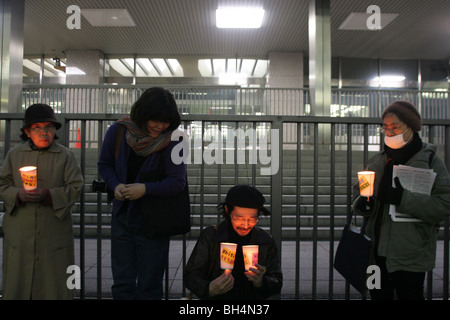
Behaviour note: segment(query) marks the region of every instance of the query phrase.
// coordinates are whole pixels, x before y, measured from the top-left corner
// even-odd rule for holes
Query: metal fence
[[[200,154],[201,162],[188,164],[188,170],[192,169],[190,184],[195,184],[195,195],[192,219],[197,232],[218,218],[210,211],[226,191],[225,187],[244,182],[260,188],[267,199],[272,215],[263,227],[271,233],[283,256],[282,244],[289,241],[296,251],[292,256],[293,287],[287,292],[282,293],[282,297],[315,299],[320,298],[359,298],[347,284],[344,288],[336,286],[343,281],[334,274],[333,265],[335,245],[342,226],[336,221],[350,209],[351,187],[356,181],[356,171],[363,168],[372,153],[379,150],[381,138],[373,142],[373,133],[379,125],[379,118],[355,117],[330,117],[251,115],[206,115],[182,115],[182,128],[187,131],[191,127],[191,135],[200,137],[201,141],[210,143],[191,144],[191,155]],[[63,113],[58,115],[64,126],[58,132],[61,142],[73,148],[73,143],[79,143],[79,149],[74,149],[87,183],[89,179],[97,176],[97,172],[89,173],[89,169],[96,166],[88,160],[89,154],[97,155],[102,143],[102,138],[109,123],[118,118],[118,114]],[[438,255],[444,257],[438,271],[427,273],[427,298],[449,299],[449,219],[439,228],[443,246],[442,251]],[[94,295],[98,298],[106,297],[101,287],[102,274],[101,251],[103,239],[103,209],[106,205],[101,195],[97,195],[96,225],[97,261],[97,289]],[[444,133],[439,155],[445,160],[446,166],[450,168],[450,124],[448,120],[424,120],[424,132],[433,132],[438,129]],[[86,234],[87,198],[90,192],[86,186],[79,201],[79,257],[81,270],[85,270],[86,260],[85,244]],[[4,123],[5,137],[2,155],[16,142],[12,129],[19,127],[23,114],[1,114],[0,120]],[[236,160],[238,151],[244,151],[244,163],[240,165],[232,164],[232,170],[224,163],[206,164],[205,154],[212,155],[211,149],[225,153],[232,150]],[[268,162],[263,162],[261,153],[256,163],[250,163],[250,153],[262,149],[253,149],[254,141],[268,143],[266,152],[270,150],[271,164],[277,161],[279,167],[268,174],[262,174],[261,168],[267,168]],[[220,139],[218,132],[222,132],[225,128],[250,132],[258,138],[252,141],[249,134],[244,139],[244,144],[240,150],[237,136],[233,137],[234,142],[229,144]],[[311,274],[305,275],[301,262],[304,258],[301,249],[307,244],[311,246]],[[328,270],[325,293],[318,286],[318,271],[324,267]],[[325,241],[329,254],[323,261],[319,254],[319,239]],[[186,256],[186,237],[195,239],[196,234],[192,233],[182,238],[183,268]],[[82,271],[80,298],[87,298],[85,275]],[[71,123],[79,123],[80,137],[71,137]],[[181,292],[170,293],[168,285],[169,275],[166,274],[166,298],[170,294],[187,295],[183,285]],[[312,288],[305,294],[302,284],[306,276]],[[95,127],[97,142],[88,137],[88,129]],[[309,139],[303,139],[304,127],[308,127]],[[423,140],[436,143],[432,134]],[[442,290],[435,292],[436,283],[442,285]],[[246,175],[241,175],[241,166],[246,166]],[[217,130],[210,131],[212,123]],[[212,196],[213,201],[208,201],[207,195]],[[215,138],[220,144],[212,144]],[[206,141],[207,133],[211,137]],[[286,135],[290,135],[287,142]]]
[[[182,115],[207,115],[211,117],[216,115],[291,116],[308,116],[313,115],[310,103],[309,88],[244,88],[232,86],[171,86],[167,87],[174,95]],[[53,107],[57,113],[118,114],[128,114],[134,102],[148,86],[138,85],[29,85],[23,85],[22,102],[22,109],[36,102],[46,103]],[[424,119],[450,119],[448,91],[422,91],[402,89],[391,90],[383,89],[341,89],[333,88],[330,112],[330,117],[349,117],[376,118],[381,116],[384,107],[395,100],[408,100],[417,106]],[[286,133],[284,139],[285,144],[291,141],[294,145],[299,137],[301,142],[312,143],[312,128],[309,124],[301,125],[302,135],[297,135],[296,128],[285,127]],[[442,145],[445,134],[442,127],[434,127],[432,132],[423,131],[422,136],[431,137],[436,144]],[[98,140],[96,122],[89,125],[86,134],[88,143],[94,143]],[[79,138],[81,122],[73,120],[70,124],[71,141],[75,141]],[[346,127],[338,125],[336,143],[346,143]],[[369,133],[370,139],[369,144],[379,144],[377,127],[371,127]],[[360,133],[353,136],[354,142],[361,143],[363,126],[359,126]],[[213,132],[217,128],[212,124],[209,130]]]

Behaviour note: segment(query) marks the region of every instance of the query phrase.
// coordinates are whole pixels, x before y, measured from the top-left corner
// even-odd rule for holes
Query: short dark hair
[[[160,87],[153,87],[144,91],[137,101],[132,106],[130,114],[130,118],[140,129],[146,130],[146,124],[148,120],[160,121],[170,123],[170,124],[166,131],[172,131],[178,128],[181,122],[180,115],[178,111],[178,106],[172,93],[165,89]]]

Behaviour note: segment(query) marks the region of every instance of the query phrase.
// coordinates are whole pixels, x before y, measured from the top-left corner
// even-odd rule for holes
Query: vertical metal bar
[[[447,218],[444,224],[444,237],[443,268],[443,283],[444,281],[443,290],[443,300],[449,300],[449,273],[450,275],[449,267],[450,243],[449,245],[450,239],[449,231],[450,227],[450,218]],[[450,126],[445,126],[445,132],[444,151],[445,149],[444,159],[447,170],[450,170]]]
[[[102,215],[103,217],[102,208],[103,208],[102,203],[102,193],[97,191],[97,299],[101,299],[102,295]],[[103,142],[103,121],[100,120],[98,123],[98,159],[99,157]],[[101,177],[97,170],[97,177],[100,181]]]
[[[319,134],[318,123],[314,123],[314,173],[313,198],[313,226],[312,235],[313,245],[312,268],[312,299],[315,300],[317,291],[317,248],[318,242],[317,244],[318,210],[318,170],[319,152],[318,148]]]
[[[363,165],[365,169],[367,167],[368,159],[368,153],[369,137],[368,124],[364,124],[364,133],[363,152]]]
[[[279,138],[277,143],[280,149],[278,153],[279,170],[271,175],[271,233],[273,237],[278,250],[279,257],[281,262],[281,258],[282,242],[281,243],[282,235],[282,191],[281,193],[282,185],[283,149],[283,123],[280,116],[272,122],[271,130],[278,130],[279,134]],[[276,154],[274,148],[274,142],[276,141],[271,141],[272,147],[271,154],[272,160]]]
[[[335,142],[335,123],[331,123],[330,138],[331,146],[330,155],[330,229],[329,252],[329,300],[333,300],[333,293],[334,285],[333,287],[334,273],[334,244],[335,222],[335,165],[336,161]]]
[[[186,234],[183,234],[182,239],[182,258],[183,262],[182,265],[182,297],[186,297],[186,289],[184,277],[184,270],[187,263],[187,255],[186,251],[187,243],[187,238]]]
[[[81,279],[80,299],[85,299],[85,187],[83,184],[80,202],[80,259]],[[81,125],[81,153],[80,166],[82,171],[83,179],[85,182],[86,170],[86,120],[82,120]]]
[[[346,212],[349,212],[351,209],[351,198],[352,188],[351,184],[352,166],[352,151],[351,147],[352,143],[352,127],[351,123],[346,125],[347,129],[347,193],[346,191],[347,197],[347,205]],[[349,284],[346,280],[345,283],[345,298],[347,301],[350,297],[350,289]]]
[[[239,129],[239,122],[235,122],[235,131],[236,133],[233,138],[234,140],[234,160],[236,164],[235,167],[235,185],[238,184],[238,167],[237,163],[238,151],[239,142],[237,134],[237,130]]]
[[[182,268],[182,274],[184,275],[184,272],[187,261],[187,255],[186,251],[187,247],[187,235],[185,234],[183,234],[182,245],[182,257],[183,261]],[[186,295],[186,289],[184,277],[183,275],[182,278],[182,297],[185,297]],[[188,123],[184,122],[184,131],[187,132],[187,124]],[[187,157],[187,163],[190,163],[189,159]],[[189,153],[189,156],[191,156],[191,153]],[[191,213],[192,211],[192,205],[191,207]],[[191,220],[192,222],[192,218],[191,216]]]
[[[219,204],[221,201],[221,192],[222,180],[221,163],[219,160],[219,162],[217,165],[217,171],[218,169],[217,175],[218,179],[217,184],[217,203]],[[222,144],[219,149],[221,153],[222,154],[223,154],[223,135],[221,131],[222,131],[222,122],[219,122],[218,124],[219,134],[222,135],[222,137],[218,139],[218,142]],[[220,216],[218,213],[217,218],[217,226],[220,222]]]
[[[204,161],[201,161],[200,184],[200,232],[203,228],[204,222],[204,195],[205,191],[204,184],[205,174],[204,169],[205,171],[204,165]],[[203,119],[201,122],[201,138],[202,136],[201,145],[201,152],[202,158],[203,160],[204,150],[205,127],[205,122]]]
[[[295,299],[299,299],[300,289],[300,231],[301,223],[300,219],[301,205],[301,153],[301,123],[297,123],[297,174],[296,191],[297,195],[296,200],[296,248],[295,265],[296,263],[295,272]]]
[[[254,162],[251,167],[252,167],[252,186],[255,187],[256,187],[256,176],[257,150],[257,134],[256,130],[257,126],[256,127],[256,122],[253,122],[253,131],[254,135],[253,146],[252,145],[250,149],[249,147],[249,152],[253,152],[254,158],[251,159],[254,161]]]

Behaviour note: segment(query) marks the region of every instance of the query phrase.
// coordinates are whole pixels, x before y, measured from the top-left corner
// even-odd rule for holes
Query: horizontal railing
[[[295,241],[294,281],[296,287],[282,293],[282,297],[317,299],[322,298],[361,298],[347,284],[344,289],[335,287],[343,279],[335,277],[333,267],[335,246],[341,227],[336,222],[338,217],[350,210],[352,186],[356,181],[356,171],[363,168],[372,154],[380,150],[381,139],[375,139],[374,133],[379,125],[379,118],[356,118],[293,116],[233,115],[182,115],[182,128],[192,137],[188,170],[195,172],[188,178],[195,178],[197,190],[196,206],[193,210],[193,219],[197,233],[193,232],[178,240],[183,241],[183,256],[186,256],[186,237],[195,240],[200,230],[211,223],[211,217],[218,219],[209,210],[206,191],[207,180],[213,178],[217,199],[223,198],[229,185],[246,182],[262,189],[272,213],[270,218],[263,227],[271,233],[282,255],[282,241]],[[61,143],[71,147],[79,160],[87,185],[92,178],[98,178],[98,172],[90,173],[88,169],[94,167],[108,125],[119,118],[122,114],[102,114],[64,113],[57,116],[64,125],[58,132]],[[450,124],[448,120],[424,120],[423,132],[430,133],[422,140],[438,144],[438,155],[444,159],[446,166],[450,168]],[[433,291],[433,283],[442,280],[433,278],[433,271],[427,274],[427,298],[449,299],[449,223],[448,218],[440,229],[440,237],[443,241],[442,292]],[[81,274],[80,299],[93,294],[100,298],[106,297],[101,288],[102,271],[101,252],[103,237],[102,209],[106,204],[101,196],[97,194],[97,292],[85,292],[85,273]],[[0,124],[4,131],[3,156],[18,140],[15,132],[19,130],[23,113],[0,115]],[[86,186],[79,201],[79,258],[81,270],[85,270],[86,212],[86,198],[90,191]],[[305,241],[312,244],[312,273],[309,280],[312,285],[310,292],[302,294],[301,280],[304,276],[300,261],[302,257],[301,248]],[[319,220],[322,216],[328,218],[326,244],[330,253],[326,265],[319,265]],[[328,267],[328,290],[324,297],[318,291],[318,267]],[[69,133],[73,122],[79,123],[79,136],[74,140]],[[95,123],[97,141],[92,140],[88,135],[89,129]],[[235,172],[225,178],[222,168],[229,164]],[[436,143],[434,132],[443,132],[442,142]],[[311,189],[311,205],[305,202],[307,188]],[[213,154],[219,152],[225,161],[211,160]],[[310,221],[310,227],[306,232],[302,220],[306,216]],[[291,230],[285,225],[288,218],[295,221]],[[184,285],[182,291],[170,293],[176,296],[186,296]],[[227,163],[227,152],[231,152],[235,162]],[[344,202],[340,204],[338,192],[344,190]],[[249,166],[245,176],[239,171],[241,166]],[[235,163],[242,151],[244,163]],[[220,136],[227,132],[228,141],[223,141]],[[318,188],[327,189],[325,199]],[[252,151],[255,156],[256,162],[249,162]],[[302,139],[307,127],[309,139]],[[166,297],[169,297],[169,288],[166,284]],[[288,231],[293,231],[294,235],[287,236]],[[243,138],[239,136],[239,132],[245,133]],[[216,126],[211,131],[211,122]],[[285,201],[288,196],[291,202]]]
[[[180,113],[185,114],[196,114],[227,115],[231,114],[242,115],[298,115],[302,116],[313,115],[308,88],[245,88],[230,86],[172,86],[165,86],[173,93],[177,101]],[[88,113],[92,114],[113,113],[129,113],[131,106],[149,85],[38,85],[24,84],[22,92],[22,105],[23,109],[32,104],[39,102],[48,104],[60,113]],[[448,119],[450,115],[449,106],[449,91],[397,89],[359,88],[331,88],[331,96],[330,115],[340,117],[380,117],[385,106],[396,100],[407,100],[417,106],[424,119]]]

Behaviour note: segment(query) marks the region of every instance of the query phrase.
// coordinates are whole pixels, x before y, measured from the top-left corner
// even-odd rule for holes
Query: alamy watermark
[[[373,30],[381,30],[381,10],[379,6],[375,5],[371,5],[367,8],[366,12],[367,14],[371,14],[366,21],[366,25],[368,29]]]
[[[67,278],[66,283],[66,285],[69,290],[77,289],[81,289],[81,271],[79,266],[75,265],[69,265],[66,270],[66,273],[71,275]]]
[[[279,129],[273,129],[261,132],[252,128],[244,131],[243,129],[227,129],[225,144],[224,141],[224,135],[222,131],[217,131],[213,138],[203,137],[189,137],[184,131],[178,130],[174,131],[172,135],[172,141],[179,141],[179,137],[183,137],[182,143],[175,146],[172,150],[171,158],[174,164],[200,164],[204,163],[208,165],[217,164],[261,164],[260,175],[273,175],[277,173],[279,169],[279,158],[280,154],[279,137]],[[270,142],[268,138],[267,131],[270,136]],[[201,147],[208,143],[208,147]],[[193,151],[191,152],[191,146]]]

